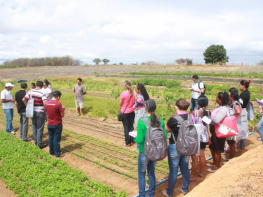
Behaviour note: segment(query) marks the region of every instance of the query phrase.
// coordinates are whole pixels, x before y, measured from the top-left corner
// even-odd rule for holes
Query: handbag
[[[26,110],[26,117],[29,118],[33,118],[34,114],[34,99],[32,97],[32,93],[31,91],[30,97],[27,103]]]
[[[117,119],[118,121],[122,121],[123,119],[123,115],[127,108],[130,102],[132,96],[131,95],[128,103],[128,104],[122,114],[120,109],[117,114]]]
[[[238,135],[238,129],[237,125],[236,116],[230,116],[228,109],[226,109],[227,113],[227,115],[219,124],[215,124],[215,132],[217,137],[220,138],[225,138],[234,136]]]

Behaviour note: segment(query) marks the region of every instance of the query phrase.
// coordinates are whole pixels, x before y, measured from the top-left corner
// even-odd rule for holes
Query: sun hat
[[[6,87],[13,87],[14,85],[10,83],[6,83],[5,86]]]

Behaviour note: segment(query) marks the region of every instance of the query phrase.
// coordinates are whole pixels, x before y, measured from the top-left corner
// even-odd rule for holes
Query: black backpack
[[[201,93],[201,95],[204,95],[206,91],[206,86],[203,82],[204,88],[204,93]],[[200,84],[200,83],[203,81],[199,80],[198,83],[198,87],[201,91]]]

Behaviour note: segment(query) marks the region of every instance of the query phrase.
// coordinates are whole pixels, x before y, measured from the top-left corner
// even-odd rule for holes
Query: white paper
[[[210,119],[206,116],[205,115],[202,119],[202,122],[203,120],[206,124],[210,124],[211,123],[211,119]]]
[[[189,90],[193,90],[193,88],[189,88]]]
[[[132,137],[136,138],[137,136],[137,131],[131,131],[133,132],[129,132],[129,135]]]

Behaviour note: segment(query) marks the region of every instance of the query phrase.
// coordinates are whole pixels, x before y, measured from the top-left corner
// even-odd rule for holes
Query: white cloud
[[[261,24],[262,13],[259,5],[261,5],[259,0],[243,1],[232,0],[231,4],[227,1],[213,2],[206,0],[197,1],[192,0],[179,2],[170,0],[161,1],[153,0],[138,1],[102,0],[92,0],[88,1],[82,0],[75,1],[49,0],[44,1],[22,0],[0,0],[0,59],[11,59],[21,57],[30,57],[53,56],[70,55],[76,58],[80,58],[90,63],[94,57],[107,58],[114,62],[126,61],[124,63],[140,62],[151,60],[167,63],[181,57],[194,58],[194,62],[203,62],[203,51],[212,44],[224,45],[228,51],[230,61],[249,62],[253,63],[261,58],[258,54],[262,54],[263,49],[262,42],[263,38]],[[228,3],[228,6],[219,6]]]

